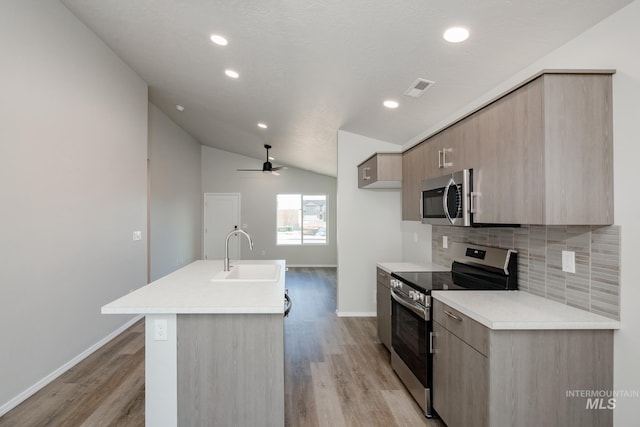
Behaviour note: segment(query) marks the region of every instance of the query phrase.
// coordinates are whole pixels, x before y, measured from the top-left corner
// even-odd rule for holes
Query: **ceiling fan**
[[[266,173],[270,173],[274,175],[280,175],[278,171],[281,170],[286,169],[286,167],[282,166],[273,167],[273,166],[270,160],[274,160],[274,158],[269,156],[269,149],[272,149],[271,145],[265,144],[264,146],[267,152],[267,160],[263,164],[262,169],[237,169],[237,171],[257,171]]]

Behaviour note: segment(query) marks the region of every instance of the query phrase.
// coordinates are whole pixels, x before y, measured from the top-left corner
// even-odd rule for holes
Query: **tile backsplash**
[[[505,248],[512,248],[518,250],[518,263],[519,289],[537,295],[611,318],[619,320],[620,304],[620,226],[535,226],[531,225],[518,228],[477,228],[432,226],[432,258],[435,263],[449,265],[451,261],[448,250],[442,248],[442,237],[447,235],[449,240]],[[562,250],[575,251],[575,274],[562,271]]]

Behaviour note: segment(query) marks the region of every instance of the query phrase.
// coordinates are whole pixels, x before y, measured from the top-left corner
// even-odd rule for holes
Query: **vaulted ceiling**
[[[625,5],[632,0],[400,0],[394,1],[342,0],[60,0],[149,84],[149,99],[202,144],[263,160],[265,143],[271,144],[275,163],[335,176],[337,168],[336,140],[339,129],[402,145],[533,62]],[[441,35],[450,26],[464,26],[470,30],[470,39],[458,44],[447,43]],[[418,99],[402,95],[420,77],[436,82]],[[226,36],[229,45],[219,47],[210,40],[212,33]],[[399,108],[390,111],[381,104],[388,98],[400,102]],[[226,68],[239,72],[237,80],[225,76]],[[267,129],[258,128],[258,122],[266,123]]]

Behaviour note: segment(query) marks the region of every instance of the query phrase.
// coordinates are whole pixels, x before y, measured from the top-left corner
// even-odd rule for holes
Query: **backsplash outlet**
[[[618,320],[620,309],[620,226],[535,226],[531,225],[518,228],[476,228],[432,226],[432,250],[434,263],[448,265],[452,262],[447,249],[442,247],[443,237],[448,236],[449,240],[505,248],[512,248],[518,250],[519,289],[549,299]],[[562,271],[562,251],[571,251],[575,253],[575,274]]]

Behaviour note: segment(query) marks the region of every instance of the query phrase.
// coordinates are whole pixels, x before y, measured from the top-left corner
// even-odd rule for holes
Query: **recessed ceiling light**
[[[466,28],[460,27],[454,27],[447,29],[443,35],[443,38],[447,41],[453,43],[458,43],[466,40],[469,36],[469,32]]]
[[[228,43],[227,39],[225,37],[218,35],[214,34],[213,36],[212,34],[210,38],[213,43],[214,43],[221,46],[226,46]]]
[[[258,123],[257,126],[263,129],[267,129],[268,126],[264,123],[260,122],[262,123]]]
[[[391,100],[385,100],[383,103],[384,106],[390,109],[394,109],[398,107],[399,105],[399,103],[395,101]]]
[[[239,76],[239,74],[235,71],[230,69],[226,69],[225,72],[226,75],[231,78],[237,79]]]
[[[181,112],[183,112],[185,109],[185,107],[181,105],[176,105],[176,109]]]

